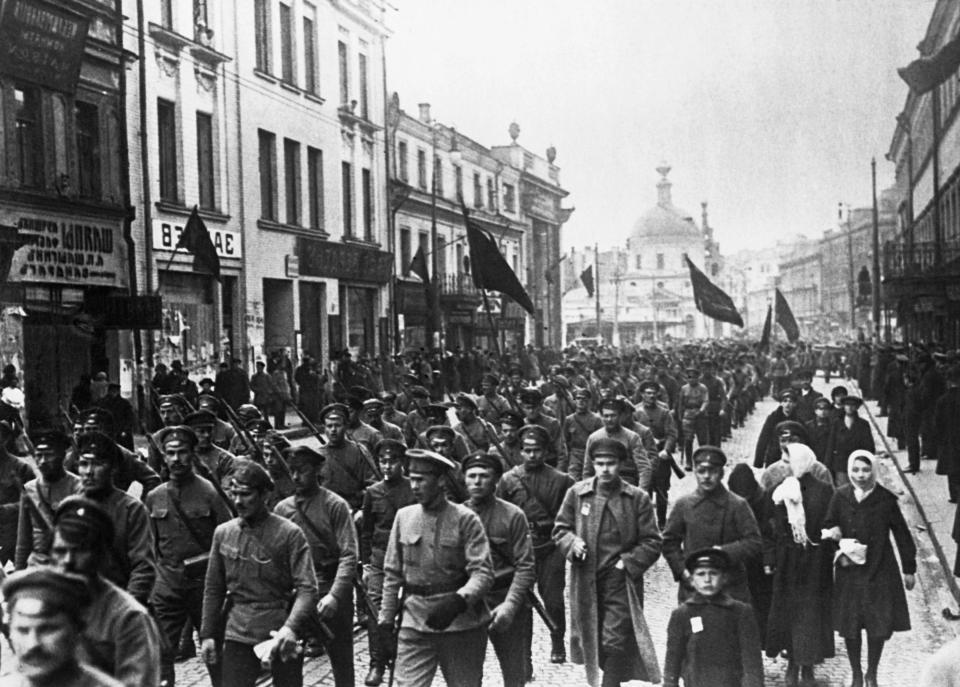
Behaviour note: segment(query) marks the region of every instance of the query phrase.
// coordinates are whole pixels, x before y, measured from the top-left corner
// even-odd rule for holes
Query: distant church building
[[[692,214],[673,204],[669,176],[671,167],[664,162],[658,167],[657,202],[636,221],[623,249],[617,248],[599,253],[599,263],[593,270],[599,271],[600,313],[600,330],[605,342],[620,346],[647,345],[673,339],[690,339],[722,335],[720,329],[696,310],[685,256],[715,281],[722,270],[722,260],[707,217],[707,203],[702,203],[701,226],[697,225]],[[572,287],[562,302],[568,342],[579,336],[596,336],[596,304],[579,281],[580,272],[596,261],[593,247],[582,250],[573,250],[566,261],[566,282]]]

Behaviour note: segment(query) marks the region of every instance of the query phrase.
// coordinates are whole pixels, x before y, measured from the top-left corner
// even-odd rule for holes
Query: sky
[[[838,201],[859,207],[871,204],[871,157],[877,158],[879,189],[893,183],[893,165],[884,159],[908,90],[895,71],[915,58],[935,4],[932,0],[462,0],[392,0],[387,22],[393,33],[387,44],[388,89],[399,93],[401,107],[415,116],[418,102],[431,102],[431,116],[487,146],[508,144],[511,120],[520,124],[519,143],[542,156],[549,145],[556,146],[562,184],[570,193],[564,206],[577,208],[563,229],[563,247],[623,245],[638,217],[656,203],[657,165],[666,160],[672,168],[673,202],[699,220],[701,201],[708,201],[710,222],[725,254],[804,234],[814,238],[836,223]]]

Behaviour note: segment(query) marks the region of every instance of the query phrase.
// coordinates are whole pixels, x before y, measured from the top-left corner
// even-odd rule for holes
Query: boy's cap
[[[729,570],[732,566],[732,561],[728,553],[720,549],[712,548],[706,548],[694,552],[687,556],[684,563],[686,569],[691,573],[698,568],[711,567],[723,571]]]

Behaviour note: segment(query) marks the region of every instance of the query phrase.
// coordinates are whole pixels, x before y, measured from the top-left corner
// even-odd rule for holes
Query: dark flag
[[[783,329],[789,341],[793,342],[800,338],[800,331],[797,323],[787,301],[777,287],[775,295],[775,305],[777,322]]]
[[[466,208],[461,205],[466,227],[471,259],[473,281],[476,288],[497,291],[510,297],[531,314],[535,313],[533,303],[517,277],[504,258],[492,236],[470,220]]]
[[[592,298],[594,295],[594,288],[593,265],[589,265],[586,269],[581,272],[580,279],[587,291],[589,297]]]
[[[206,227],[198,212],[197,206],[194,206],[185,228],[179,238],[176,249],[183,249],[194,255],[193,268],[195,272],[213,275],[219,282],[220,278],[220,260]]]
[[[692,263],[689,257],[685,257],[690,273],[694,294],[695,304],[698,310],[709,317],[717,320],[734,324],[740,327],[744,326],[742,318],[729,295],[712,283],[706,275]]]
[[[429,283],[429,276],[426,259],[422,246],[419,246],[409,266],[409,271],[416,275],[425,283]]]
[[[936,53],[930,56],[921,57],[913,61],[906,67],[897,70],[899,75],[916,95],[921,95],[931,90],[952,76],[960,65],[960,35],[946,44]]]
[[[758,353],[766,352],[769,348],[772,325],[772,306],[768,304],[768,310],[763,328],[761,339],[758,345]]]

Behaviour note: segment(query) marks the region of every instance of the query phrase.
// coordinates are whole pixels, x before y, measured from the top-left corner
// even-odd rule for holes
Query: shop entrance
[[[324,283],[301,281],[299,283],[299,293],[300,305],[299,309],[300,319],[301,342],[303,353],[318,361],[324,361],[323,350],[323,331],[326,308],[326,295]]]

